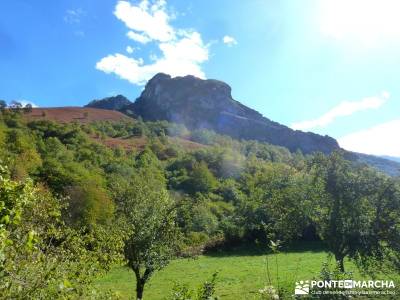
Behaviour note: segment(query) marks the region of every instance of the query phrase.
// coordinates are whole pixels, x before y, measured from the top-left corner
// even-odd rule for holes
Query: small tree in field
[[[317,156],[314,160],[312,171],[315,177],[316,188],[320,190],[320,198],[315,202],[312,219],[316,225],[318,234],[327,245],[330,251],[334,256],[340,271],[344,272],[344,261],[346,257],[354,260],[366,270],[369,265],[392,260],[392,266],[399,266],[400,250],[400,196],[398,186],[394,180],[378,173],[367,167],[353,165],[338,153],[333,153],[329,157]]]
[[[136,291],[137,299],[142,299],[145,285],[148,281],[155,271],[159,270],[166,266],[173,257],[175,249],[178,232],[175,223],[175,207],[166,190],[163,183],[152,173],[152,168],[142,168],[139,173],[134,176],[129,181],[123,182],[119,181],[119,186],[116,194],[119,215],[124,221],[125,231],[129,237],[125,240],[125,257],[129,266],[133,271],[136,277]]]

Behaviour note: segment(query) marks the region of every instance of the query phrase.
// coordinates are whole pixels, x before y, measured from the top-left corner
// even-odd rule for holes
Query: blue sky
[[[144,1],[46,0],[3,0],[0,5],[0,99],[27,101],[40,106],[81,106],[93,99],[122,93],[132,100],[138,97],[146,80],[159,71],[179,75],[191,74],[206,78],[221,79],[232,86],[234,98],[259,111],[266,117],[297,129],[330,135],[338,139],[341,145],[350,150],[380,155],[400,156],[400,139],[392,138],[400,133],[400,86],[398,82],[400,66],[400,21],[397,16],[400,11],[400,3],[395,0],[223,0],[213,1],[167,0]]]

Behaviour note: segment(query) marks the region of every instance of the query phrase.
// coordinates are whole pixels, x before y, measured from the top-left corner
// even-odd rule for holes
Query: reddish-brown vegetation
[[[121,147],[126,150],[143,150],[145,147],[147,143],[147,138],[143,137],[137,138],[129,138],[125,139],[121,138],[115,138],[107,137],[103,139],[101,138],[96,137],[92,137],[95,141],[104,145],[108,147],[113,148]]]
[[[33,108],[32,112],[25,114],[26,118],[30,121],[43,119],[48,120],[64,123],[76,122],[83,123],[88,123],[96,121],[119,121],[130,118],[120,112],[116,111],[100,109],[93,108],[71,107],[60,107],[58,108]]]
[[[49,120],[62,123],[69,123],[73,122],[84,123],[89,123],[97,121],[119,121],[132,119],[120,112],[116,111],[92,108],[72,107],[59,107],[55,108],[33,108],[32,112],[24,114],[25,118],[29,121],[38,120]],[[148,142],[146,137],[117,138],[107,137],[103,138],[92,136],[91,138],[95,141],[105,145],[111,148],[121,147],[127,150],[143,150]],[[172,144],[179,145],[188,150],[195,150],[206,146],[183,138],[173,137],[168,138]]]

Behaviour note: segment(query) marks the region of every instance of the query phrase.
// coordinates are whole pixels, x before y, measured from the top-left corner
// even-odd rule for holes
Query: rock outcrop
[[[192,76],[178,77],[172,78],[168,75],[159,73],[150,80],[139,98],[133,103],[124,108],[125,112],[131,112],[136,116],[140,116],[145,120],[166,120],[172,122],[184,124],[189,129],[209,129],[221,134],[225,134],[237,139],[256,140],[286,147],[292,151],[300,150],[304,153],[311,153],[317,151],[329,153],[340,147],[334,138],[308,132],[296,131],[278,123],[270,120],[254,110],[233,99],[231,95],[231,87],[222,81],[212,80],[203,80]]]

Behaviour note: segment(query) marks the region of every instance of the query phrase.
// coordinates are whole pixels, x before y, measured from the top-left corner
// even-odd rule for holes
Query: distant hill
[[[104,109],[113,110],[117,110],[117,111],[121,110],[126,106],[132,104],[132,102],[122,95],[116,95],[118,96],[114,96],[101,99],[97,99],[92,101],[85,106],[85,107],[94,108]]]
[[[296,131],[278,123],[274,122],[263,116],[258,112],[240,103],[232,98],[230,86],[223,82],[215,80],[203,80],[193,76],[177,77],[173,78],[168,75],[159,73],[150,80],[139,98],[133,103],[122,109],[125,113],[141,117],[145,120],[166,120],[172,122],[184,124],[188,129],[209,129],[221,134],[225,134],[237,139],[256,140],[286,147],[293,152],[300,149],[303,153],[310,153],[318,151],[329,153],[339,148],[337,141],[329,136],[323,136],[308,132]]]
[[[44,119],[58,122],[63,123],[77,122],[82,123],[88,123],[96,121],[120,121],[128,118],[125,114],[121,113],[121,112],[103,109],[92,108],[72,107],[55,107],[53,108],[33,108],[31,113],[25,114],[24,117],[31,121]]]
[[[393,161],[400,163],[400,157],[386,156],[381,156],[382,158]]]
[[[400,176],[400,162],[392,160],[377,156],[359,153],[351,152],[346,152],[348,153],[348,157],[347,158],[360,163],[364,163],[374,167],[379,170],[391,176]]]

